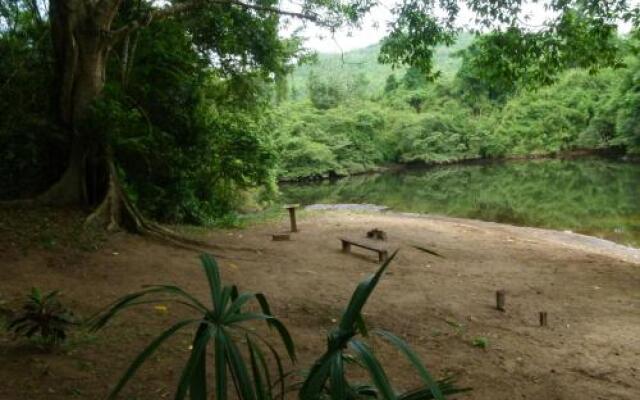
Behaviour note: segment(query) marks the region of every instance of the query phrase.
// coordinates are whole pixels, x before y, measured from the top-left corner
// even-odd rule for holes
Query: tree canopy
[[[292,19],[322,26],[329,32],[344,26],[356,27],[378,2],[374,0],[309,0],[299,3],[281,3],[270,0],[186,0],[165,2],[110,0],[0,0],[0,105],[6,111],[0,117],[1,171],[7,180],[0,195],[5,199],[33,196],[47,204],[89,204],[113,227],[129,220],[140,228],[142,224],[136,206],[154,218],[202,222],[219,210],[228,210],[241,191],[257,186],[272,187],[279,143],[268,134],[276,122],[271,111],[274,97],[282,101],[287,93],[286,78],[295,63],[308,58],[300,37],[281,37],[281,26]],[[439,74],[434,60],[438,46],[454,44],[464,18],[474,15],[472,28],[484,34],[464,53],[459,80],[494,100],[519,88],[553,83],[565,69],[580,68],[590,71],[622,66],[624,53],[617,29],[619,22],[637,25],[638,5],[622,0],[554,0],[531,2],[522,0],[402,0],[396,3],[388,35],[382,42],[379,59],[383,63],[408,69],[398,83],[388,82],[389,92],[399,84],[407,90],[419,90]],[[367,97],[368,78],[363,74],[344,90],[319,78],[307,85],[319,109],[330,110],[350,96]],[[530,26],[525,19],[526,6],[533,2],[548,10],[549,18],[540,26]],[[408,93],[404,101],[418,114],[435,108],[425,93]],[[357,131],[371,138],[371,129],[382,126],[380,118],[365,113],[357,114]],[[384,159],[383,152],[357,144],[375,159]],[[621,121],[633,121],[633,115],[621,116]],[[386,138],[369,139],[369,146]]]

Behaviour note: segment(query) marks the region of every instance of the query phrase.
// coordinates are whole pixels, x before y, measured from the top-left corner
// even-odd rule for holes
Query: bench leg
[[[388,254],[387,251],[381,251],[378,253],[379,257],[379,262],[382,263],[386,262],[388,258]]]
[[[342,244],[342,251],[346,253],[349,253],[351,249],[351,244],[345,241],[343,241]]]

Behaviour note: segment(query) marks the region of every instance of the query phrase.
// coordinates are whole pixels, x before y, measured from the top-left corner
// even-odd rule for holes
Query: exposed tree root
[[[221,250],[221,246],[211,244],[205,241],[184,236],[145,218],[130,200],[123,190],[118,178],[114,164],[109,162],[109,180],[107,192],[102,202],[87,218],[86,224],[98,224],[105,227],[109,232],[122,229],[168,243],[181,248],[199,251],[206,251],[210,249]],[[227,258],[219,254],[213,254],[221,258]],[[249,249],[255,252],[256,249]]]
[[[87,217],[85,224],[103,227],[110,231],[124,230],[128,232],[139,234],[177,247],[201,252],[215,250],[221,250],[244,251],[254,253],[262,249],[234,246],[223,246],[215,245],[199,239],[187,237],[150,220],[146,219],[128,197],[122,188],[113,161],[108,161],[108,186],[103,200],[93,212]],[[67,171],[62,178],[43,194],[31,199],[23,199],[7,201],[0,201],[0,207],[58,206],[68,204],[78,204],[82,201],[77,197],[73,203],[67,192],[61,199],[56,197],[65,193],[65,189],[80,183],[75,181]],[[230,258],[219,254],[213,254],[218,258]]]

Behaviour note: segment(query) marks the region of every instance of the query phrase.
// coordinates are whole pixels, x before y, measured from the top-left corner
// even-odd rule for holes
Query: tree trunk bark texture
[[[105,177],[101,179],[94,178],[99,174],[109,173],[105,139],[97,136],[88,129],[80,129],[80,124],[86,116],[92,103],[98,98],[104,88],[107,58],[111,47],[111,40],[108,33],[119,4],[118,0],[99,0],[95,2],[87,0],[50,0],[51,31],[55,57],[56,101],[59,122],[68,130],[70,146],[68,165],[60,180],[41,196],[40,200],[49,204],[60,205],[76,204],[89,205],[97,203],[96,193],[105,193],[107,189],[96,190],[97,181],[101,181],[105,186],[109,179]],[[95,183],[90,194],[87,183],[90,176]]]

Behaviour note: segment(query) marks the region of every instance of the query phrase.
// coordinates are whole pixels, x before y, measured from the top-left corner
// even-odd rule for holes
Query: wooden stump
[[[290,221],[290,228],[291,232],[298,232],[295,210],[299,207],[299,204],[287,204],[289,205],[284,205],[283,208],[287,209],[289,213]]]
[[[547,312],[539,312],[539,322],[541,327],[545,327],[548,326]]]
[[[504,312],[505,310],[505,300],[506,294],[505,290],[499,290],[497,291],[496,292],[496,306],[497,310]]]
[[[351,250],[351,243],[348,242],[344,240],[342,242],[342,251],[346,253],[349,253]]]

